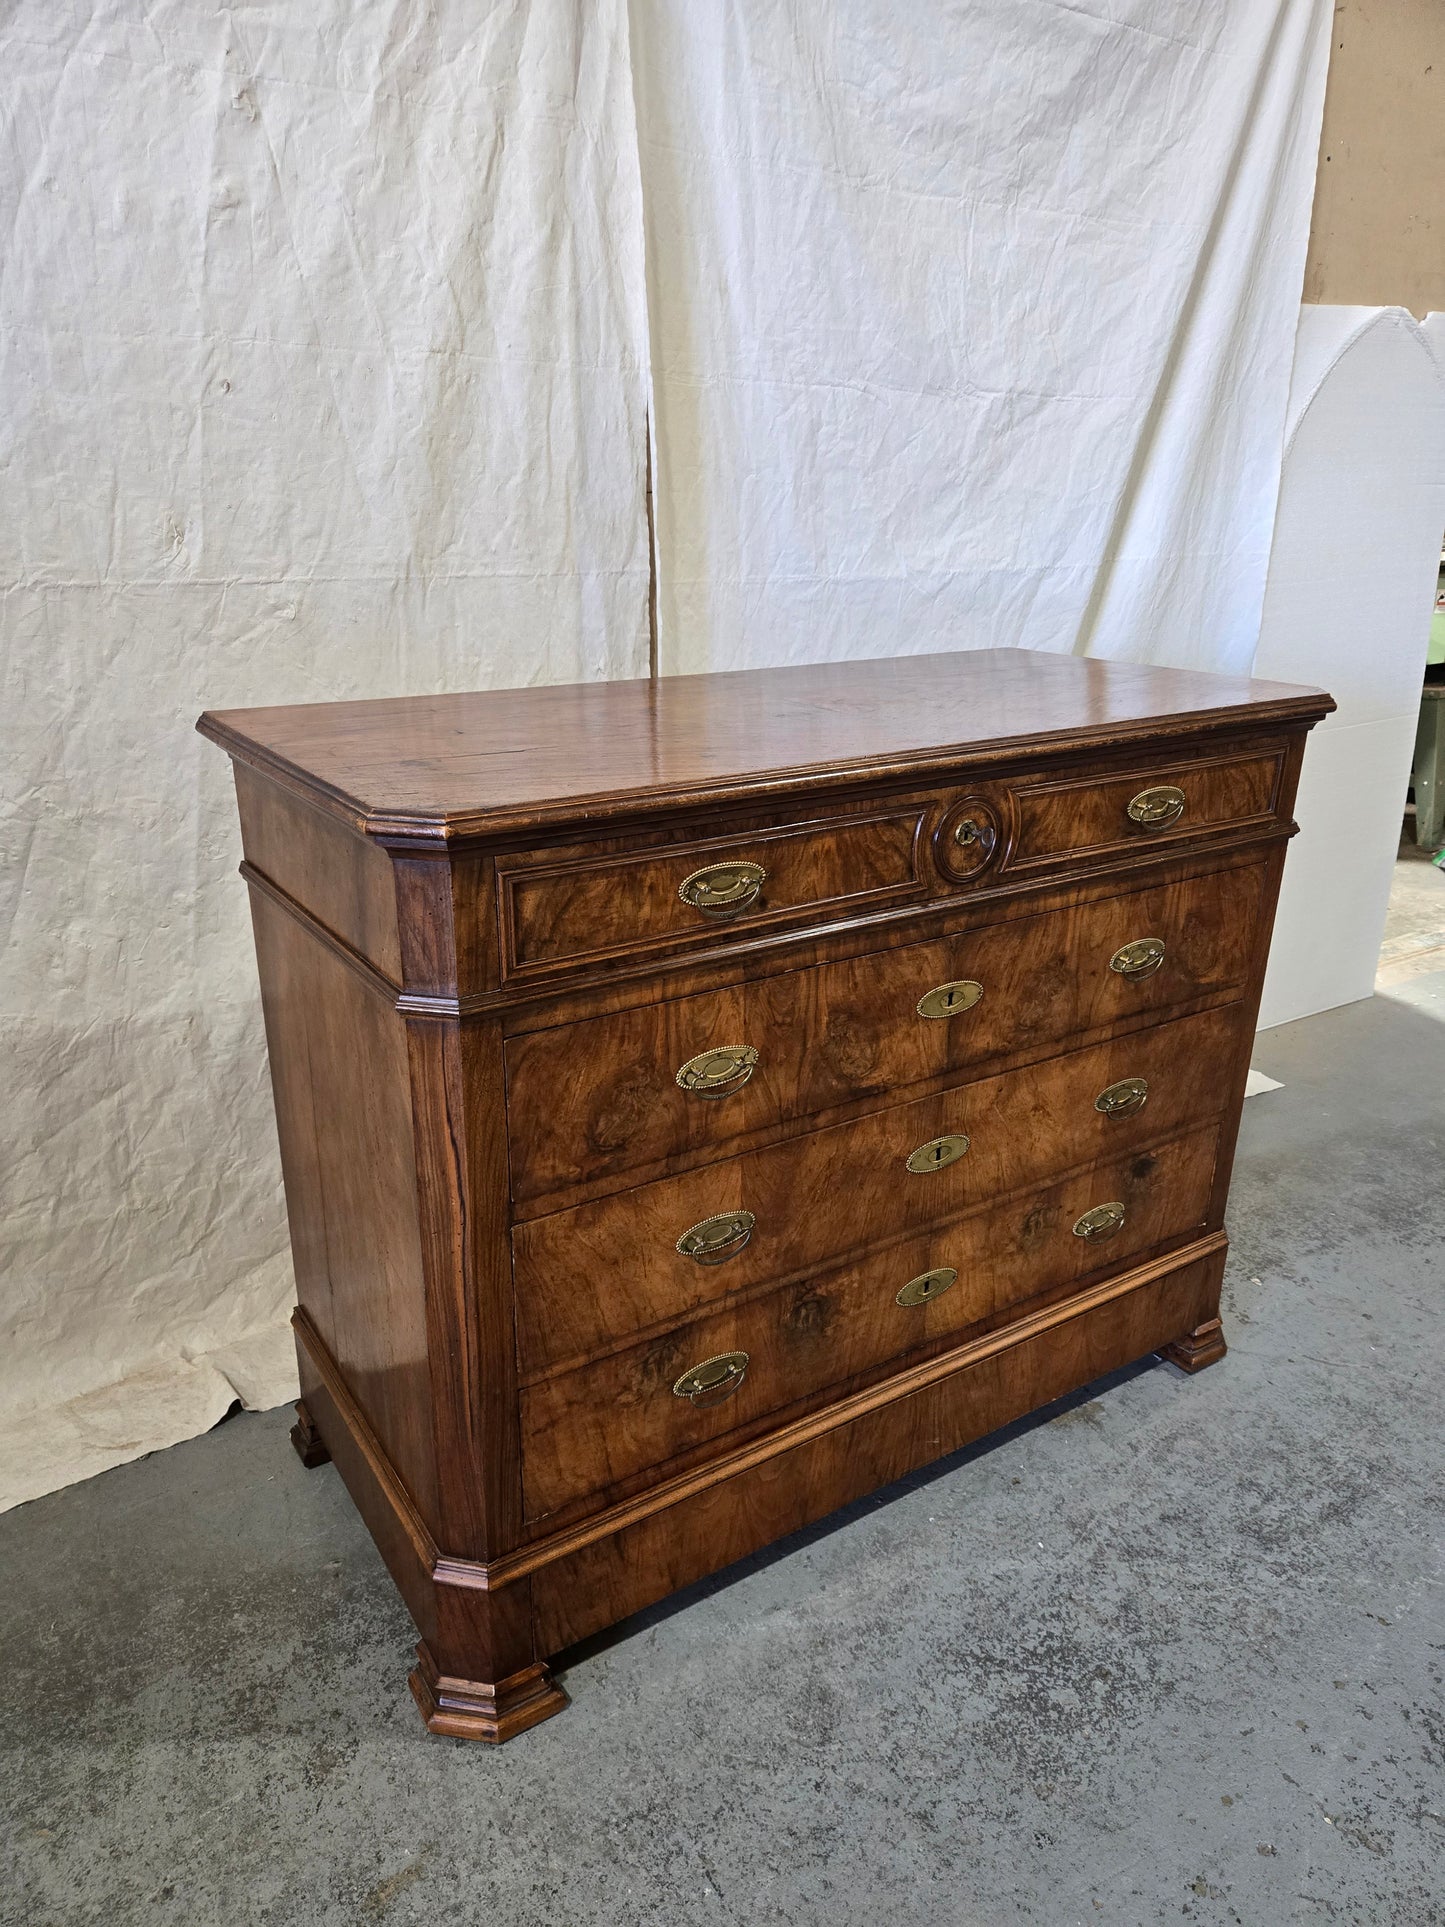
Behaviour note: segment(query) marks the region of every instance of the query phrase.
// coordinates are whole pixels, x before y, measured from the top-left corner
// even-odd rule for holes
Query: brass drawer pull
[[[681,1375],[672,1388],[674,1396],[688,1399],[696,1406],[705,1408],[720,1403],[737,1391],[744,1381],[750,1355],[744,1351],[733,1351],[708,1358],[696,1364]]]
[[[920,999],[916,1007],[919,1016],[932,1019],[945,1019],[972,1008],[983,995],[983,986],[975,980],[957,980],[940,985],[929,991]]]
[[[1186,801],[1183,790],[1171,785],[1161,785],[1148,788],[1135,795],[1127,806],[1128,818],[1142,827],[1153,829],[1165,827],[1178,821],[1184,814]]]
[[[1098,1240],[1114,1235],[1122,1225],[1125,1217],[1125,1205],[1118,1201],[1112,1201],[1094,1207],[1082,1215],[1073,1226],[1073,1235],[1090,1240]]]
[[[701,1264],[714,1265],[722,1263],[738,1254],[748,1242],[756,1222],[754,1214],[745,1210],[737,1210],[708,1217],[686,1230],[677,1241],[676,1248],[680,1254]]]
[[[897,1293],[896,1302],[899,1306],[910,1307],[926,1304],[939,1297],[953,1286],[957,1279],[958,1273],[956,1268],[945,1266],[932,1269],[911,1279]]]
[[[1125,944],[1111,956],[1109,969],[1131,980],[1138,980],[1154,974],[1161,966],[1165,957],[1165,946],[1162,940],[1155,938],[1144,938]]]
[[[1095,1109],[1112,1119],[1132,1116],[1141,1111],[1147,1101],[1148,1085],[1144,1078],[1127,1078],[1109,1085],[1095,1098]]]
[[[683,1064],[676,1073],[675,1082],[683,1091],[709,1099],[723,1098],[742,1088],[750,1078],[758,1061],[759,1052],[752,1046],[738,1045],[718,1047],[695,1056]]]
[[[713,864],[690,874],[679,887],[679,896],[683,902],[711,917],[724,918],[736,915],[756,902],[767,874],[765,869],[754,862],[730,861]]]
[[[946,1168],[964,1155],[969,1150],[971,1139],[966,1135],[950,1135],[935,1138],[917,1147],[906,1159],[906,1168],[912,1174],[927,1174]]]

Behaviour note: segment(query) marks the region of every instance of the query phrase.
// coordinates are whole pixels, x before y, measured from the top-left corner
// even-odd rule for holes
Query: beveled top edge
[[[1336,706],[1320,689],[1026,650],[989,650],[669,678],[206,712],[196,728],[223,749],[388,846],[430,848],[563,825],[583,827],[690,806],[748,801],[878,779],[938,773],[1049,753],[1279,724],[1312,725]]]

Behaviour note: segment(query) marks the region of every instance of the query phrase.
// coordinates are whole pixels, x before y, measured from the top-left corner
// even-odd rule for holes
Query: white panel
[[[1296,812],[1302,830],[1291,844],[1286,863],[1259,1020],[1261,1029],[1371,995],[1388,906],[1391,873],[1397,846],[1416,718],[1408,716],[1342,728],[1314,730],[1306,753]]]
[[[1408,781],[1445,509],[1445,379],[1426,332],[1403,310],[1306,308],[1303,313],[1278,514],[1255,673],[1266,678],[1323,685],[1340,706],[1310,737],[1296,815],[1303,828],[1288,857],[1260,1019],[1261,1026],[1277,1024],[1371,994]]]
[[[1301,316],[1299,365],[1291,399],[1292,430],[1286,448],[1270,571],[1254,673],[1264,678],[1324,685],[1340,706],[1328,729],[1417,712],[1445,513],[1445,376],[1424,331],[1404,310],[1305,308]]]

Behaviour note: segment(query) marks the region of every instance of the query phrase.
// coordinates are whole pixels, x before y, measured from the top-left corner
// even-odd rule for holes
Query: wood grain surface
[[[513,1237],[518,1347],[524,1376],[594,1353],[611,1342],[694,1314],[702,1306],[768,1281],[792,1281],[866,1248],[955,1218],[977,1203],[1119,1150],[1137,1147],[1218,1113],[1230,1096],[1239,1008],[1228,1006],[992,1078],[988,1078],[516,1226]],[[739,1209],[757,1219],[749,1243],[722,1264],[700,1264],[678,1252],[677,1239],[696,1222]],[[969,1151],[945,1169],[917,1176],[904,1168],[909,1154],[928,1141],[950,1134],[969,1136]],[[1131,1118],[1107,1117],[1094,1106],[1104,1087],[1130,1076],[1148,1081],[1148,1104]]]
[[[509,828],[590,821],[651,802],[674,804],[755,793],[768,784],[797,795],[811,780],[829,783],[911,767],[930,770],[1056,744],[1111,745],[1268,721],[1310,723],[1334,706],[1322,692],[1289,685],[1023,650],[983,650],[947,655],[791,667],[643,681],[211,712],[197,726],[234,756],[296,783],[373,834],[440,840]]]

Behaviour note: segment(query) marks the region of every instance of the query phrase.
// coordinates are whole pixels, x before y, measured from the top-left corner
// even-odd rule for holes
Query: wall
[[[1306,304],[1407,306],[1418,318],[1445,307],[1445,4],[1440,0],[1341,0],[1336,8],[1304,298]]]

